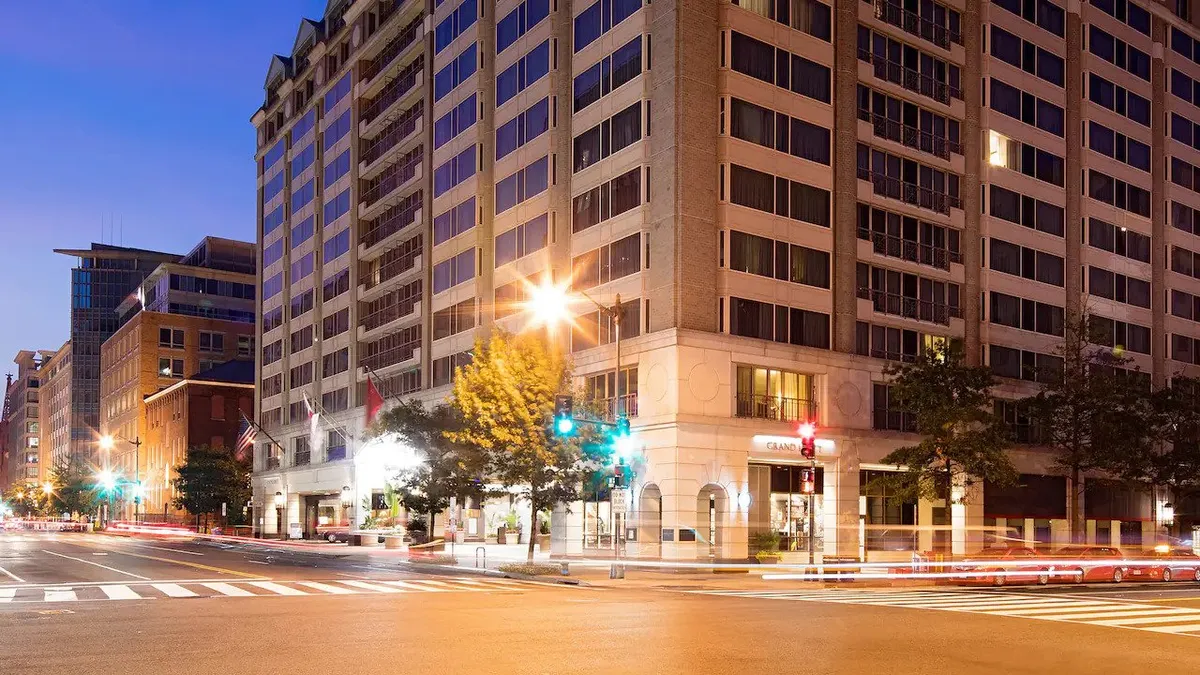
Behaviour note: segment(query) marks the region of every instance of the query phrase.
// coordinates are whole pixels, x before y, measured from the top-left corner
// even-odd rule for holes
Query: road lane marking
[[[1039,618],[1043,615],[1062,614],[1076,612],[1093,612],[1107,609],[1111,611],[1124,605],[1100,602],[1077,602],[1051,603],[1047,602],[1011,610],[1001,610],[993,613],[1005,615],[1034,617]]]
[[[117,555],[123,555],[136,557],[190,567],[197,569],[248,578],[260,578],[262,575],[245,572],[191,562],[172,559],[123,551],[119,551]],[[145,580],[150,580],[144,577],[139,577]]]
[[[158,583],[151,586],[169,597],[177,598],[192,597],[199,597],[196,593],[177,584],[169,583]]]
[[[16,593],[16,589],[12,588],[8,588],[4,589],[0,589],[0,603],[6,603],[11,602]]]
[[[210,589],[227,596],[238,597],[254,597],[256,595],[244,589],[223,582],[217,582],[213,583],[207,583],[201,584]]]
[[[196,556],[203,556],[203,553],[196,552],[179,549],[173,549],[143,544],[135,544],[135,546],[168,552],[174,553],[178,553]]]
[[[255,581],[248,584],[280,595],[291,596],[295,596],[310,595],[306,592],[298,589],[272,582],[266,581]]]
[[[1139,610],[1119,609],[1107,611],[1098,611],[1073,614],[1050,615],[1041,618],[1058,620],[1075,621],[1089,619],[1109,619],[1125,617],[1135,617],[1145,615],[1183,614],[1194,613],[1195,610],[1148,608]]]
[[[319,582],[311,581],[302,581],[298,584],[330,594],[355,594],[358,592],[353,590]]]
[[[345,585],[381,593],[399,593],[403,591],[383,585],[369,583],[364,581],[350,580],[337,582]],[[386,582],[389,583],[398,583],[396,582]]]
[[[26,583],[25,580],[2,567],[0,567],[0,572],[19,583]]]
[[[1165,623],[1182,621],[1187,620],[1200,620],[1200,614],[1193,613],[1182,615],[1176,614],[1174,615],[1119,619],[1091,621],[1092,624],[1109,626],[1130,626],[1157,623]]]
[[[78,599],[75,592],[69,588],[45,588],[44,591],[44,602],[75,601]]]
[[[43,552],[60,557],[95,566],[124,575],[146,581],[150,578],[127,572],[111,567],[90,561],[66,555],[43,549]]]
[[[1172,626],[1148,627],[1143,628],[1143,630],[1164,633],[1179,633],[1200,631],[1200,624],[1193,623],[1193,624],[1178,625]]]
[[[143,598],[126,585],[106,585],[100,587],[107,597],[112,600],[138,600]]]

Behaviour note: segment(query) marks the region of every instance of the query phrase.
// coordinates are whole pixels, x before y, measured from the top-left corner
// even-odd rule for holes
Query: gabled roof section
[[[275,53],[272,57],[264,84],[264,89],[270,89],[275,82],[280,79],[285,79],[291,76],[292,59]]]
[[[317,21],[303,17],[300,24],[293,46],[291,56],[294,61],[299,55],[311,48],[324,37],[324,21]]]
[[[329,25],[329,17],[334,16],[340,16],[351,3],[351,0],[328,0],[323,17],[325,25]]]

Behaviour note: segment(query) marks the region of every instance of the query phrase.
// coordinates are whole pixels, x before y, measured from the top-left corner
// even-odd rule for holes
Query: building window
[[[349,408],[348,388],[343,388],[322,394],[322,405],[325,411],[329,413],[344,411]]]
[[[211,405],[210,416],[212,420],[221,421],[226,420],[225,409],[225,399],[222,395],[214,394],[210,400]]]
[[[185,345],[184,336],[184,330],[180,329],[164,328],[159,328],[159,346],[168,348],[183,349]]]
[[[1021,246],[993,238],[990,242],[990,269],[1016,276],[1060,287],[1065,286],[1063,258],[1052,254]]]
[[[469,248],[454,257],[436,264],[433,270],[433,290],[435,294],[440,293],[453,287],[475,278],[475,248]]]
[[[575,137],[573,143],[573,171],[577,173],[641,140],[642,136],[642,102],[638,101],[630,106]]]
[[[823,313],[739,298],[730,297],[729,334],[823,349],[830,349],[830,324],[829,315]]]
[[[736,371],[736,387],[735,416],[740,417],[787,421],[815,421],[817,417],[817,407],[814,394],[814,379],[813,375],[738,364]]]
[[[250,358],[254,355],[255,338],[254,336],[238,335],[237,357],[242,358]]]
[[[829,254],[823,251],[734,231],[729,232],[729,269],[826,289],[830,287],[830,267]]]
[[[475,299],[471,298],[452,306],[438,311],[433,314],[433,339],[438,340],[474,328],[476,324],[476,314]]]
[[[298,466],[308,465],[311,461],[311,448],[308,436],[300,436],[293,439],[293,465]]]
[[[548,74],[550,67],[550,41],[546,40],[532,49],[518,61],[496,76],[496,101],[495,105],[497,109],[522,91]]]
[[[636,167],[610,180],[574,197],[572,201],[572,233],[578,233],[600,223],[619,216],[641,205],[643,196],[641,175],[643,167]]]
[[[165,377],[182,378],[184,367],[182,359],[174,359],[167,357],[159,357],[158,372],[160,377]]]
[[[573,112],[577,113],[640,75],[643,70],[642,47],[642,36],[639,35],[574,78],[573,83]]]
[[[574,272],[572,279],[572,287],[576,289],[587,289],[600,285],[637,273],[641,270],[641,233],[635,233],[618,241],[605,245],[574,258],[571,265]]]
[[[544,98],[528,109],[505,123],[496,128],[496,140],[495,159],[499,160],[548,131],[550,124],[550,113],[549,98]]]
[[[213,352],[220,353],[224,351],[224,334],[205,331],[200,331],[198,341],[199,345],[198,349],[202,352]]]
[[[734,164],[729,167],[730,194],[729,202],[768,213],[829,228],[831,199],[829,191]]]
[[[865,507],[863,519],[865,534],[864,546],[867,551],[914,551],[918,549],[917,514],[917,505],[915,501],[904,501],[895,494],[887,479],[896,475],[892,472],[860,470],[860,498]]]
[[[293,367],[289,371],[289,388],[295,388],[306,385],[311,383],[313,379],[313,366],[312,362],[305,362]]]
[[[547,189],[549,182],[549,157],[542,157],[520,170],[498,181],[495,187],[495,214],[498,215],[535,196],[539,195]]]
[[[534,219],[500,234],[495,237],[495,265],[498,269],[503,265],[535,252],[542,250],[548,245],[548,219],[547,214],[542,214]]]
[[[338,431],[330,429],[327,433],[326,460],[329,461],[343,460],[346,456],[346,444],[345,437]]]
[[[731,66],[734,71],[827,104],[831,101],[831,72],[828,67],[734,31],[731,37]],[[951,65],[955,79],[958,75],[958,67]],[[944,66],[944,62],[934,59]]]
[[[433,361],[433,386],[437,387],[450,384],[458,368],[468,365],[473,361],[473,356],[471,352],[467,351],[438,358]]]
[[[322,360],[322,377],[328,377],[348,370],[348,348],[343,348],[333,353],[323,355]]]
[[[334,337],[348,331],[349,325],[348,307],[323,318],[323,322],[322,339],[328,339]]]
[[[891,386],[880,383],[873,383],[873,428],[877,430],[886,430],[908,432],[916,432],[916,416],[912,413],[904,410],[894,401],[895,395]]]
[[[1061,337],[1065,335],[1065,318],[1063,308],[1048,304],[990,291],[990,321],[996,324]]]

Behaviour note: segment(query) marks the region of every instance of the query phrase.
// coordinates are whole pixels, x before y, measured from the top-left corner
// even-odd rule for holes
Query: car
[[[1188,548],[1177,548],[1163,545],[1145,551],[1138,557],[1162,562],[1158,564],[1141,566],[1134,566],[1130,571],[1131,577],[1140,577],[1146,579],[1157,579],[1165,582],[1186,580],[1195,581],[1200,580],[1200,556]]]
[[[1126,555],[1118,548],[1107,546],[1074,545],[1061,548],[1053,555],[1056,560],[1048,569],[1056,580],[1078,583],[1089,581],[1119,583],[1128,576],[1131,567],[1126,564]]]
[[[318,538],[326,540],[330,543],[345,542],[350,542],[350,528],[346,525],[337,526],[331,525],[326,526],[317,526],[317,532]]]
[[[974,575],[961,577],[960,582],[966,584],[989,584],[997,587],[1015,583],[1036,583],[1042,585],[1049,583],[1050,577],[1044,556],[1032,548],[1020,546],[1003,546],[984,549],[975,554],[968,556],[954,567],[960,572],[987,573],[979,576]]]

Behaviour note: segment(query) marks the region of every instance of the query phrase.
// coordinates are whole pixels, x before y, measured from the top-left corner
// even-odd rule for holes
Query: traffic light
[[[803,468],[801,471],[801,494],[815,494],[815,471],[810,468]]]
[[[554,426],[555,432],[559,435],[565,436],[573,433],[575,425],[573,414],[573,397],[569,395],[560,395],[555,397]]]
[[[806,459],[814,459],[816,454],[815,445],[815,437],[816,429],[815,425],[809,422],[805,422],[800,425],[798,430],[801,437],[801,454]]]
[[[616,419],[616,434],[618,437],[629,436],[631,432],[630,429],[630,422],[627,416],[622,415]]]

